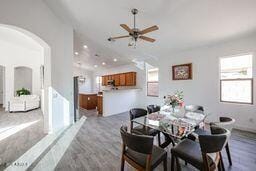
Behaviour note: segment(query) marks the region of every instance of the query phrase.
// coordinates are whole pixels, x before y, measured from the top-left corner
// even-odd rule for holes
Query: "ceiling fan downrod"
[[[136,27],[136,14],[138,14],[138,10],[134,8],[134,9],[131,10],[131,11],[134,16],[134,30]]]

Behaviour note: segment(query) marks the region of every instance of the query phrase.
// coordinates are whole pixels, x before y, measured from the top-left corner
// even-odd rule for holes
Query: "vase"
[[[173,105],[172,106],[172,113],[175,113],[175,107],[177,106]]]

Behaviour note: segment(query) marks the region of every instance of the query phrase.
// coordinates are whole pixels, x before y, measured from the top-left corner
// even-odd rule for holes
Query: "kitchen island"
[[[89,110],[96,109],[97,103],[97,94],[93,93],[79,93],[79,106],[84,109]]]
[[[103,115],[101,116],[108,116],[118,114],[129,111],[132,107],[133,108],[137,106],[137,104],[136,100],[137,92],[141,90],[142,89],[136,88],[125,88],[127,89],[109,90],[103,90]]]

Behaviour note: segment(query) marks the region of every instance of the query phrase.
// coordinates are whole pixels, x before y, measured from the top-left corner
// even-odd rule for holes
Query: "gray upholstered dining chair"
[[[185,112],[189,112],[202,113],[203,114],[204,113],[204,109],[203,106],[195,105],[186,105],[185,107],[184,105]]]
[[[135,119],[142,116],[146,116],[147,114],[147,110],[140,108],[134,108],[130,110],[130,132],[137,134],[148,135],[152,136],[156,136],[157,134],[158,138],[158,143],[160,146],[161,142],[160,131],[147,127],[143,125],[139,125],[134,127],[133,119]]]
[[[175,161],[176,159],[176,164],[178,168],[180,171],[180,167],[178,159],[180,158],[188,163],[189,163],[195,167],[200,170],[207,171],[209,171],[216,170],[217,166],[220,171],[223,167],[223,162],[221,154],[221,150],[225,147],[228,138],[230,134],[230,131],[224,128],[213,126],[211,128],[212,135],[199,135],[199,143],[191,140],[189,139],[185,139],[178,144],[174,147],[171,150],[172,157],[171,158],[171,170],[174,171]]]
[[[161,107],[157,105],[148,105],[147,108],[149,114],[160,111]]]
[[[215,125],[229,130],[231,133],[235,122],[235,119],[230,117],[219,117],[219,122],[213,122],[209,124],[214,125]],[[225,147],[228,158],[229,164],[232,165],[232,161],[229,147],[229,143],[227,143]],[[228,141],[230,138],[229,136]]]
[[[197,113],[205,115],[203,106],[197,105],[186,105],[185,107],[184,105],[185,113],[190,112]],[[204,125],[202,126],[203,128],[204,130]]]
[[[235,119],[228,117],[219,117],[219,122],[211,122],[210,125],[213,126],[213,125],[224,128],[230,131],[230,135],[231,135],[232,130],[235,122]],[[198,136],[201,135],[208,135],[212,134],[208,131],[198,128],[199,129],[196,129],[193,133],[188,136],[189,139],[194,140],[198,140]],[[232,165],[232,160],[228,142],[230,138],[230,137],[229,135],[228,140],[225,146],[226,151],[229,163],[229,165]],[[224,170],[224,163],[223,165],[222,164]]]
[[[157,167],[159,164],[163,162],[164,170],[165,171],[167,171],[167,152],[163,149],[152,144],[154,139],[152,136],[142,135],[132,134],[127,132],[127,127],[123,126],[120,129],[120,131],[123,143],[122,146],[121,168],[121,171],[123,171],[124,167],[125,161],[137,169],[140,170],[150,171]]]

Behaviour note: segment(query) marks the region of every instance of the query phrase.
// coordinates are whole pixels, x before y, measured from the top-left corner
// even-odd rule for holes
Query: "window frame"
[[[147,81],[147,96],[150,97],[159,97],[159,81]],[[148,87],[149,83],[157,83],[158,85],[158,95],[150,95],[148,92]]]
[[[237,79],[220,79],[220,102],[230,103],[241,104],[246,104],[253,105],[253,98],[254,100],[253,93],[253,78],[239,78]],[[244,102],[232,101],[228,101],[222,100],[222,82],[225,81],[251,81],[251,103],[249,102]]]
[[[146,73],[146,77],[147,91],[146,89],[147,93],[147,96],[150,97],[159,97],[159,68],[158,67],[154,67],[157,68],[158,72],[157,70],[158,77],[158,81],[148,81],[148,75],[149,71],[147,68]],[[158,85],[158,95],[150,95],[148,92],[149,83],[157,83]]]
[[[219,83],[220,89],[220,102],[225,103],[241,104],[252,105],[254,104],[254,86],[253,88],[254,84],[253,82],[254,80],[253,75],[254,75],[253,71],[254,69],[253,65],[254,61],[254,54],[252,53],[243,53],[241,54],[233,55],[221,57],[219,59],[219,75],[220,85]],[[221,59],[225,58],[229,58],[241,56],[245,56],[243,55],[252,55],[252,78],[242,78],[226,79],[222,79],[221,76]],[[222,81],[251,81],[251,101],[250,103],[246,102],[230,101],[228,101],[222,100]]]

